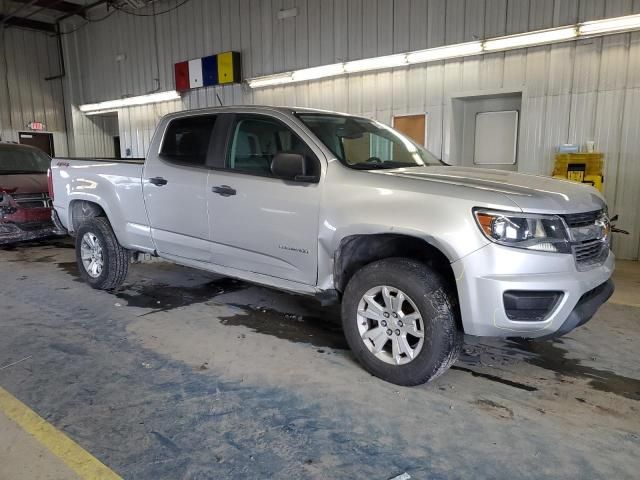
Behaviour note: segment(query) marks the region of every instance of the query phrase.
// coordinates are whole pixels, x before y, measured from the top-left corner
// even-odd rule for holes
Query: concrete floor
[[[387,384],[367,374],[351,359],[340,330],[337,310],[319,308],[313,301],[163,263],[132,266],[126,286],[115,294],[92,290],[77,278],[73,248],[65,241],[53,241],[0,250],[0,385],[125,479],[268,478],[361,478],[386,480],[407,471],[414,478],[616,478],[636,478],[640,465],[640,265],[619,262],[616,295],[590,323],[560,340],[534,343],[469,339],[463,357],[447,374],[431,384],[407,389]],[[77,478],[64,465],[0,414],[0,479]]]
[[[80,478],[56,456],[49,451],[32,436],[21,428],[4,414],[0,412],[0,479],[7,480],[75,480]]]

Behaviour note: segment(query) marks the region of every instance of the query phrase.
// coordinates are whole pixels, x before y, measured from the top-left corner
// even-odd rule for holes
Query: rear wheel
[[[79,227],[76,233],[76,257],[79,271],[82,278],[93,288],[107,290],[119,287],[124,281],[128,272],[130,253],[120,245],[107,219],[103,217],[96,217],[88,220]]]
[[[394,384],[410,386],[427,382],[439,376],[456,361],[461,350],[463,335],[458,325],[458,311],[455,299],[438,273],[422,263],[410,259],[390,258],[367,265],[353,276],[344,293],[342,308],[343,329],[348,342],[358,361],[371,373]]]

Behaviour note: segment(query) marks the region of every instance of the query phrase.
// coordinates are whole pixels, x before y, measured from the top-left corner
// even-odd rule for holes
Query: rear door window
[[[202,116],[191,116],[172,120],[168,125],[163,142],[160,153],[162,159],[169,162],[188,166],[203,167],[206,165],[207,156],[216,119],[216,115],[206,115]]]

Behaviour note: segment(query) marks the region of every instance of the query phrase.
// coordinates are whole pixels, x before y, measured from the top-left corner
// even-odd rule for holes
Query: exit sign
[[[31,121],[27,126],[30,130],[39,131],[41,131],[45,129],[45,127],[44,123],[35,121]]]

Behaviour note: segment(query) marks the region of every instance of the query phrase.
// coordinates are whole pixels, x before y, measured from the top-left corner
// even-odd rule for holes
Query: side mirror
[[[274,176],[281,179],[305,182],[317,182],[318,178],[312,175],[309,175],[306,168],[306,164],[304,156],[300,154],[290,153],[278,153],[273,157],[271,164],[271,171]]]

